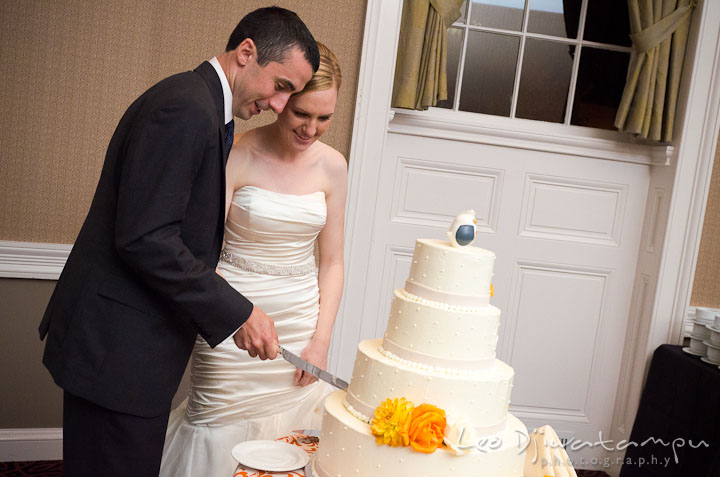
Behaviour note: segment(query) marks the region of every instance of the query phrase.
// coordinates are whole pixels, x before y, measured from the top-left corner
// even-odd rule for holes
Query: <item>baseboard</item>
[[[34,429],[0,429],[0,462],[21,461],[52,460],[58,460],[62,459],[62,428],[38,428]]]
[[[61,244],[4,241],[3,241],[0,241],[0,278],[18,278],[35,279],[58,280],[73,245]]]

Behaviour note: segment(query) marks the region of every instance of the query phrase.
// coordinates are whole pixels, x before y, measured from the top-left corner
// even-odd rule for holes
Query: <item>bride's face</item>
[[[291,146],[299,151],[304,151],[322,135],[328,128],[335,109],[337,94],[336,87],[324,90],[308,92],[295,95],[289,100],[286,107],[278,117],[278,121],[281,132]]]

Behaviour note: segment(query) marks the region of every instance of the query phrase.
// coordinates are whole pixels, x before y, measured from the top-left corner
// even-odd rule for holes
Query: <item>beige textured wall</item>
[[[229,35],[243,14],[260,6],[275,4],[296,11],[319,40],[327,44],[339,57],[345,80],[340,94],[334,122],[324,137],[325,141],[348,156],[366,5],[365,0],[279,0],[272,2],[241,0],[2,0],[0,4],[0,102],[2,109],[0,128],[0,176],[4,183],[0,191],[0,240],[59,243],[72,243],[87,212],[111,135],[122,114],[132,101],[151,85],[169,75],[192,68],[223,51]],[[272,113],[266,113],[247,124],[256,125],[272,120]]]
[[[62,427],[62,390],[56,386],[41,361],[45,343],[38,339],[38,325],[55,286],[56,281],[44,280],[6,279],[0,278],[0,404],[0,429],[17,428],[53,428]],[[187,372],[174,399],[174,407],[186,397],[189,390],[189,376]]]
[[[0,0],[0,181],[0,240],[72,244],[87,212],[101,168],[106,146],[120,117],[133,100],[148,87],[168,75],[194,67],[222,51],[230,33],[244,13],[261,6],[275,4],[296,11],[319,40],[327,44],[340,59],[344,80],[334,120],[323,140],[348,155],[365,16],[366,0],[278,0],[271,2],[239,0]],[[37,326],[56,282],[0,278],[0,428],[61,427],[62,394],[41,364],[43,345],[38,339]],[[272,113],[265,113],[249,123],[237,122],[243,128],[272,121]],[[187,379],[176,396],[176,403],[187,395]]]
[[[694,279],[691,306],[704,306],[720,308],[720,139],[717,145],[712,174],[709,194],[707,202],[702,235]]]
[[[41,362],[44,345],[38,338],[38,324],[55,285],[54,281],[42,280],[0,279],[0,403],[0,428],[62,427],[62,390],[56,386]]]

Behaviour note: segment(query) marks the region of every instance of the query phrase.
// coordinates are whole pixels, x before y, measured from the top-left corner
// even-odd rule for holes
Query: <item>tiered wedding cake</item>
[[[494,358],[501,310],[489,304],[495,255],[489,251],[459,244],[469,243],[467,221],[471,226],[470,236],[474,237],[474,224],[467,211],[453,223],[449,234],[451,242],[421,238],[416,241],[410,272],[404,289],[396,290],[384,339],[365,340],[359,344],[349,391],[336,391],[326,399],[319,449],[313,462],[314,477],[365,476],[463,476],[522,477],[527,428],[508,411],[514,371],[511,367]]]

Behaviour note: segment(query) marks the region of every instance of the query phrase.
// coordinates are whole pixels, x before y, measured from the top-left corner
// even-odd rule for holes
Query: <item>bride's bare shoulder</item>
[[[226,185],[230,190],[234,190],[246,183],[251,170],[253,159],[257,154],[257,148],[255,144],[254,132],[251,130],[235,136],[233,144],[226,165]]]
[[[329,145],[319,141],[317,142],[318,148],[318,153],[323,169],[328,173],[332,175],[347,173],[347,162],[344,155]]]
[[[327,197],[339,195],[344,196],[346,192],[348,164],[343,154],[327,144],[318,141],[316,145],[321,146],[317,148],[320,168],[322,172],[322,178],[323,188]]]
[[[238,150],[238,152],[245,152],[255,144],[257,140],[255,130],[249,130],[235,135],[231,152],[232,151]]]
[[[247,162],[258,152],[257,141],[257,135],[255,130],[249,130],[235,136],[232,148],[228,160],[228,167],[234,167]]]

